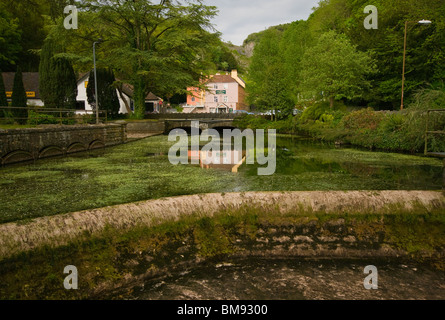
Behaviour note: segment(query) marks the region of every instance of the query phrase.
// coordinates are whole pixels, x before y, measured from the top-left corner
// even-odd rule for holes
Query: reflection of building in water
[[[215,169],[221,169],[229,171],[236,172],[240,165],[244,160],[245,155],[245,151],[232,150],[211,152],[213,151],[201,151],[189,150],[188,155],[191,162],[198,160],[201,168],[206,169],[214,168]]]

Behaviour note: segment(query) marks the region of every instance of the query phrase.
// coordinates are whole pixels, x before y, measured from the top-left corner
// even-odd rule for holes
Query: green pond
[[[271,176],[257,176],[258,165],[242,165],[238,173],[218,168],[203,169],[199,166],[189,165],[172,165],[168,158],[168,151],[174,143],[168,141],[168,136],[156,136],[111,148],[76,154],[71,156],[41,160],[31,163],[13,165],[0,168],[0,223],[30,219],[38,217],[172,196],[206,193],[222,193],[252,191],[366,190],[440,190],[442,186],[442,161],[438,159],[394,153],[373,152],[351,148],[338,148],[329,144],[324,144],[300,137],[278,136],[277,141],[277,164],[276,173]]]

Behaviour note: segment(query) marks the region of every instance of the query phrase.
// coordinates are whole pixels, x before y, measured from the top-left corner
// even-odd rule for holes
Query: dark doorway
[[[150,102],[147,102],[145,103],[146,113],[154,113],[154,103]]]

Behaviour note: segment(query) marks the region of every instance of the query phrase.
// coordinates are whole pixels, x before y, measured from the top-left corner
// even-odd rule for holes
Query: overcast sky
[[[261,31],[271,26],[287,23],[297,20],[306,20],[312,12],[312,8],[318,5],[319,0],[204,0],[205,4],[218,7],[219,11],[218,17],[213,20],[216,29],[222,33],[222,37],[224,41],[230,41],[236,45],[241,45],[248,35],[252,33]]]

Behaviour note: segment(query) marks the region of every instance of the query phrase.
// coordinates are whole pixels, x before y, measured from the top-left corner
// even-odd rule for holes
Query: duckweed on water
[[[242,166],[238,174],[220,170],[202,170],[199,166],[171,165],[168,159],[168,150],[174,143],[168,141],[167,136],[158,136],[111,148],[73,155],[69,157],[41,160],[34,163],[9,166],[0,169],[0,223],[102,207],[107,206],[172,196],[211,193],[254,191],[366,190],[441,190],[442,169],[440,160],[415,156],[387,153],[371,152],[353,149],[336,149],[329,145],[322,145],[303,139],[279,137],[277,141],[278,148],[276,173],[271,176],[257,176],[257,165]]]

